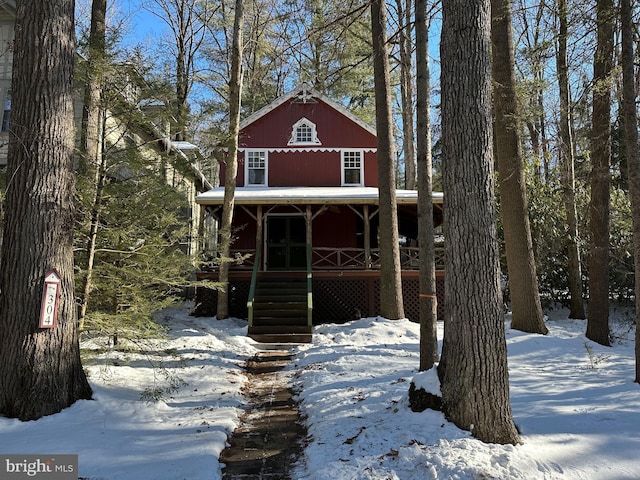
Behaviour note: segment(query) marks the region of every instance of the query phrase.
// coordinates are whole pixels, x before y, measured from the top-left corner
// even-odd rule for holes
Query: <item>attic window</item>
[[[321,143],[317,136],[316,125],[304,117],[293,125],[291,137],[287,145],[320,145]]]

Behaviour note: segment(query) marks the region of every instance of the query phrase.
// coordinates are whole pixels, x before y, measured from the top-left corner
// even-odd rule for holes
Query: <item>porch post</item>
[[[367,270],[371,269],[371,245],[370,230],[370,226],[369,205],[365,204],[363,207],[364,234],[364,241],[365,269]]]
[[[306,205],[306,213],[305,217],[306,229],[306,239],[307,247],[312,253],[312,222],[313,218],[312,214],[311,205]]]
[[[200,209],[199,222],[198,220],[197,233],[198,242],[197,246],[198,252],[197,252],[201,257],[205,249],[206,242],[204,237],[205,233],[206,206],[201,204],[199,205]]]
[[[256,221],[256,257],[257,255],[258,249],[262,249],[263,245],[263,208],[262,204],[257,204]],[[257,271],[262,271],[261,265],[258,265]],[[259,257],[262,259],[262,255]]]

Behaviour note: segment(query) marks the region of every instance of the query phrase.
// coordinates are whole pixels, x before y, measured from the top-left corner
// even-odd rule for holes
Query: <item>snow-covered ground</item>
[[[440,412],[413,413],[408,406],[408,387],[418,370],[418,324],[370,317],[342,325],[324,325],[314,328],[314,343],[297,348],[291,367],[308,426],[309,444],[292,478],[337,480],[372,479],[582,479],[615,480],[640,478],[640,386],[634,382],[633,332],[628,314],[616,310],[611,318],[616,341],[610,349],[584,339],[585,322],[566,319],[566,311],[550,312],[548,336],[530,335],[507,328],[512,405],[515,419],[522,432],[523,446],[504,446],[483,444],[444,420]],[[95,350],[84,359],[94,391],[94,401],[81,401],[61,413],[30,423],[0,417],[0,454],[79,454],[79,476],[96,480],[191,480],[220,478],[221,468],[217,458],[241,414],[243,375],[242,363],[260,347],[246,336],[246,322],[234,319],[222,321],[190,317],[186,308],[165,311],[161,320],[170,327],[169,340],[139,345],[146,353],[100,349],[100,343],[88,342],[82,347]]]

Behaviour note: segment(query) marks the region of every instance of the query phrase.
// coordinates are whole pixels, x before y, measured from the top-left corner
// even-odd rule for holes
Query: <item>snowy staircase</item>
[[[311,343],[311,332],[312,328],[308,323],[308,301],[306,277],[302,276],[280,277],[270,277],[264,276],[257,279],[253,304],[253,321],[249,328],[248,334],[252,338],[263,343]]]

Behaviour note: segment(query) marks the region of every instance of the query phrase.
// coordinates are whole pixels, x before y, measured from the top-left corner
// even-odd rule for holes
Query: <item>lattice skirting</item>
[[[374,277],[365,279],[313,279],[313,300],[314,304],[313,315],[314,323],[340,323],[359,318],[377,315],[379,311],[380,287],[379,279]],[[419,322],[419,281],[417,277],[411,277],[402,279],[403,300],[405,314],[411,321]],[[438,302],[438,319],[442,320],[444,316],[444,277],[440,276],[436,277]]]
[[[314,324],[328,323],[341,323],[360,318],[377,315],[379,310],[380,287],[378,278],[374,276],[351,278],[347,276],[313,278],[313,318]],[[248,314],[246,305],[250,286],[250,281],[242,279],[230,281],[229,316],[247,319]],[[403,276],[403,298],[405,314],[412,321],[419,321],[419,282],[417,276]],[[196,307],[193,315],[200,316],[215,316],[217,307],[217,292],[209,288],[199,287],[196,292]],[[440,273],[436,278],[438,302],[438,320],[444,320],[444,276]]]
[[[229,316],[244,319],[248,318],[247,302],[250,286],[250,281],[246,280],[230,280],[229,309]],[[213,289],[205,287],[198,287],[196,291],[196,306],[192,315],[199,316],[215,316],[217,311],[217,291]]]

